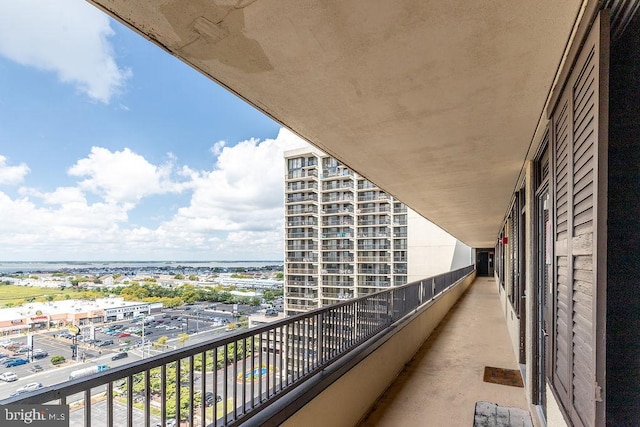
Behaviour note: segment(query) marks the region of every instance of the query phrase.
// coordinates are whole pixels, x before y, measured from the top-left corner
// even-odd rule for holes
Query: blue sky
[[[230,93],[81,0],[57,0],[53,2],[0,0],[0,261],[37,260],[282,260],[283,188],[283,151],[305,145],[303,141]]]

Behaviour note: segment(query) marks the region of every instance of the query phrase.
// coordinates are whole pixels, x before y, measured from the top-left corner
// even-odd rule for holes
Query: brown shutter
[[[604,269],[606,265],[606,228],[601,216],[606,214],[606,186],[606,165],[608,82],[608,24],[606,16],[598,16],[575,63],[552,115],[554,144],[555,266],[554,276],[555,294],[555,322],[553,349],[553,387],[572,423],[578,426],[592,426],[596,424],[596,402],[599,398],[598,380],[597,351],[602,344],[596,337],[601,336],[604,325],[597,326],[598,292],[604,292]]]

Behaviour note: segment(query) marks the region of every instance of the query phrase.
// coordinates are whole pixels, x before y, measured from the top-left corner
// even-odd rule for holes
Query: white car
[[[1,374],[0,375],[0,380],[2,380],[8,382],[12,382],[18,380],[18,376],[13,372],[5,372]]]
[[[42,383],[38,382],[33,382],[25,385],[17,389],[16,390],[12,395],[13,396],[22,394],[37,390],[43,387]]]

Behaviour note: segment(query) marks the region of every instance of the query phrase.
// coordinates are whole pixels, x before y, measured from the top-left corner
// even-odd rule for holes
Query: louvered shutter
[[[597,338],[603,335],[604,326],[597,323],[597,295],[605,289],[606,223],[601,217],[606,215],[606,180],[606,156],[608,108],[608,17],[600,15],[596,20],[575,63],[552,115],[554,146],[554,235],[555,239],[554,300],[555,306],[553,344],[553,386],[573,424],[579,426],[592,426],[596,424],[597,378],[597,346],[602,345]]]

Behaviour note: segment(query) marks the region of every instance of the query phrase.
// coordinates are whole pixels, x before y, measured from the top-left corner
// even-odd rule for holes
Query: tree
[[[199,279],[197,275],[192,275],[194,274],[190,275],[189,274],[188,280],[193,281],[197,281]]]
[[[181,345],[184,346],[184,343],[189,339],[189,335],[186,333],[180,333],[182,334],[178,334],[177,338]]]
[[[153,343],[153,347],[156,348],[162,348],[167,345],[166,344],[168,340],[168,337],[166,336],[161,336]]]

